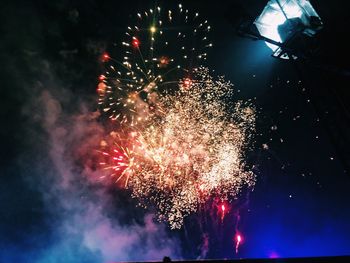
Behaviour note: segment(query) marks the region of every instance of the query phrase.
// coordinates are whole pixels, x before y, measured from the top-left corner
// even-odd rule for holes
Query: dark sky
[[[209,247],[205,257],[211,258],[319,256],[350,254],[350,174],[345,172],[349,163],[350,118],[349,99],[350,67],[347,37],[349,33],[348,7],[344,6],[344,1],[311,1],[324,23],[324,29],[317,37],[318,48],[313,62],[292,63],[275,59],[263,42],[244,39],[236,35],[233,24],[244,10],[254,17],[266,3],[258,0],[207,1],[187,0],[181,2],[186,8],[199,11],[202,17],[206,17],[213,28],[211,35],[214,45],[209,55],[208,66],[234,83],[238,92],[235,99],[251,99],[258,109],[256,142],[253,151],[248,153],[249,162],[256,167],[257,181],[254,191],[244,195],[241,200],[233,203],[231,212],[222,224],[215,221],[211,215],[200,215],[189,217],[182,231],[170,231],[165,225],[156,223],[148,211],[135,207],[135,203],[126,192],[95,185],[85,174],[97,173],[89,170],[81,162],[94,162],[93,158],[86,157],[97,145],[97,139],[103,132],[100,123],[92,117],[96,107],[96,92],[97,78],[101,71],[100,55],[118,42],[136,11],[154,7],[154,1],[2,1],[0,5],[1,123],[0,244],[0,262],[104,262],[128,260],[158,260],[167,255],[181,259],[194,259],[204,253],[204,232],[209,235]],[[233,237],[236,224],[244,237],[238,256],[234,250]],[[195,222],[204,218],[211,218],[212,225],[198,227]]]

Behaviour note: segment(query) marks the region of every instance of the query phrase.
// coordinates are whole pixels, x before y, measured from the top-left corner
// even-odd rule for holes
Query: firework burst
[[[99,103],[103,112],[107,113],[109,118],[133,126],[148,120],[152,114],[152,108],[158,93],[167,90],[172,86],[177,86],[178,80],[191,76],[192,69],[200,65],[207,57],[207,50],[213,45],[206,37],[211,28],[206,21],[201,20],[198,13],[191,13],[180,4],[176,10],[164,10],[159,7],[136,14],[136,24],[127,27],[123,41],[117,45],[118,54],[114,57],[106,53],[100,58],[106,64],[106,72],[100,76],[100,83],[98,88],[99,96]]]
[[[200,204],[205,202],[212,198],[219,198],[224,201],[237,197],[243,186],[253,187],[255,180],[254,174],[245,168],[244,155],[254,130],[255,116],[253,108],[240,102],[231,106],[232,113],[228,116],[224,100],[232,93],[232,85],[222,78],[212,79],[207,68],[199,68],[194,73],[193,79],[188,83],[184,80],[179,82],[177,91],[172,94],[167,94],[158,97],[157,104],[158,112],[147,119],[147,125],[127,133],[114,133],[112,149],[108,143],[104,143],[104,154],[107,158],[102,164],[113,171],[113,178],[118,181],[124,178],[123,185],[131,190],[133,196],[139,200],[142,205],[147,206],[153,203],[158,209],[159,219],[168,221],[172,229],[182,227],[184,217],[197,210]]]

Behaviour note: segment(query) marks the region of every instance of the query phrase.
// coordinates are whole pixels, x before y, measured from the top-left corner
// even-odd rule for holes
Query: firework
[[[225,204],[221,204],[220,209],[221,207],[221,212],[220,210],[221,216],[221,221],[223,222],[225,215],[226,211],[226,207]]]
[[[235,250],[236,254],[238,254],[238,250],[240,245],[242,241],[242,237],[240,233],[237,233],[235,236],[234,240],[236,244],[235,245]]]
[[[116,182],[123,181],[122,185],[130,189],[133,197],[138,199],[142,205],[147,206],[153,203],[158,209],[159,219],[168,221],[172,229],[182,227],[184,217],[197,210],[199,205],[207,201],[211,198],[218,198],[224,201],[237,197],[243,186],[253,187],[255,180],[255,175],[247,169],[244,160],[244,154],[249,144],[254,129],[255,115],[253,108],[240,102],[231,105],[231,115],[226,112],[227,104],[223,101],[232,95],[232,85],[221,77],[216,79],[210,76],[208,68],[201,68],[195,71],[191,81],[184,80],[179,82],[179,89],[172,94],[166,94],[157,98],[157,105],[158,111],[148,119],[147,125],[137,129],[133,126],[130,132],[117,132],[118,136],[113,133],[112,138],[113,143],[104,142],[104,155],[107,159],[102,163],[107,170],[112,170],[112,177]]]
[[[139,164],[134,161],[136,156],[138,160],[139,159],[137,147],[137,141],[134,139],[137,133],[130,131],[123,131],[125,130],[117,132],[111,132],[107,142],[105,139],[101,143],[101,147],[105,150],[101,151],[101,152],[104,157],[104,161],[99,163],[104,167],[105,170],[112,171],[108,177],[115,178],[114,182],[117,183],[120,181],[124,183],[124,187],[127,187],[130,175],[136,174],[139,168]]]
[[[134,126],[152,117],[154,104],[159,93],[166,91],[172,86],[176,87],[179,80],[191,76],[193,68],[198,67],[207,57],[207,51],[212,45],[207,36],[211,28],[206,21],[201,20],[198,13],[191,13],[180,4],[176,10],[166,10],[159,7],[136,14],[136,23],[127,27],[123,40],[116,48],[118,53],[113,56],[106,53],[102,55],[101,60],[105,62],[106,72],[100,76],[100,82],[98,87],[99,101],[102,111],[108,114],[109,118]]]

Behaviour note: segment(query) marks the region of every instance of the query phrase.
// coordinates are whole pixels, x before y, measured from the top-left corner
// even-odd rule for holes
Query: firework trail
[[[238,254],[239,250],[239,248],[241,244],[243,241],[243,236],[239,230],[238,231],[238,226],[240,219],[239,209],[236,213],[236,217],[235,230],[234,242],[235,244],[235,253]]]
[[[238,254],[238,250],[240,245],[242,241],[242,237],[238,232],[235,237],[235,241],[236,245],[235,246],[235,253]]]

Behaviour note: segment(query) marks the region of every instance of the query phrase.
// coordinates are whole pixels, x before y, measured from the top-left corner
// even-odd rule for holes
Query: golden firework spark
[[[255,175],[247,169],[244,160],[245,150],[251,141],[254,130],[255,118],[255,111],[253,107],[242,102],[235,103],[231,110],[232,114],[228,114],[224,100],[232,91],[232,84],[221,77],[217,79],[211,77],[207,68],[200,68],[195,71],[194,78],[190,81],[186,79],[180,82],[178,90],[173,93],[157,97],[156,107],[162,109],[149,117],[147,124],[136,128],[122,138],[125,142],[122,155],[118,149],[116,159],[109,159],[111,163],[105,162],[107,167],[119,172],[118,178],[125,177],[125,186],[132,191],[132,196],[140,201],[145,207],[151,203],[158,207],[159,219],[168,221],[172,229],[182,227],[184,217],[197,210],[199,205],[214,197],[223,200],[229,200],[237,197],[243,186],[252,187],[255,183]],[[120,144],[121,136],[114,137],[115,145]]]

